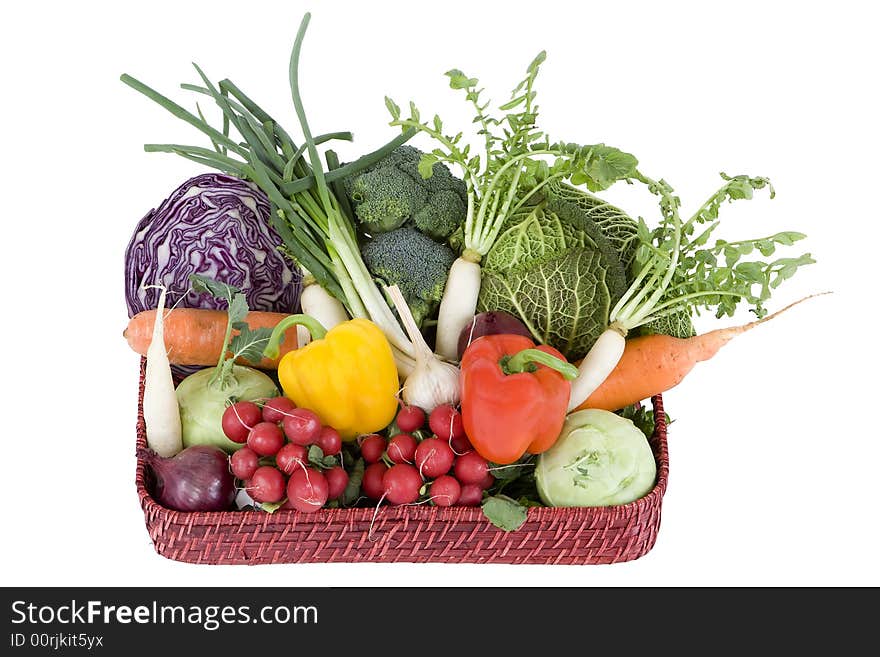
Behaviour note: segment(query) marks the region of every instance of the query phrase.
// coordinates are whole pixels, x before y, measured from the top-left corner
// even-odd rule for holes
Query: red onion
[[[228,456],[222,449],[206,445],[195,445],[187,448],[172,457],[164,458],[149,449],[138,449],[138,456],[143,459],[155,476],[154,497],[163,506],[180,511],[218,511],[227,510],[231,505],[236,494],[234,477],[230,470]]]

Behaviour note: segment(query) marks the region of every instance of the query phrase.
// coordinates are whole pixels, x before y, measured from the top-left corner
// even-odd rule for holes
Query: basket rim
[[[259,525],[288,524],[291,517],[319,524],[337,521],[370,522],[376,514],[376,507],[323,508],[307,515],[295,510],[280,509],[271,514],[257,510],[235,510],[204,512],[179,511],[160,505],[148,492],[146,484],[146,462],[136,455],[136,487],[142,511],[152,517],[160,516],[170,525],[241,525],[260,517]],[[657,467],[657,477],[653,488],[645,496],[624,505],[585,507],[528,507],[526,522],[562,517],[575,522],[585,522],[600,514],[604,517],[632,517],[658,507],[667,489],[669,469],[667,426],[662,397],[659,393],[650,398],[655,417],[655,430],[649,441],[655,446],[655,460]],[[380,506],[383,521],[405,521],[434,520],[439,522],[485,520],[487,527],[494,527],[483,515],[481,507],[453,506],[449,508],[423,505]],[[137,448],[146,447],[145,426],[142,407],[146,358],[141,357],[141,371],[139,385],[137,425]]]

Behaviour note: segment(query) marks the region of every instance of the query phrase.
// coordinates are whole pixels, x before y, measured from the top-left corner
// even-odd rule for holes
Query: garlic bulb
[[[406,378],[402,391],[402,397],[406,404],[416,406],[429,413],[438,406],[446,403],[457,405],[460,400],[460,369],[451,363],[442,360],[430,349],[420,331],[402,294],[397,286],[385,287],[396,308],[415,351],[415,364],[413,370]]]

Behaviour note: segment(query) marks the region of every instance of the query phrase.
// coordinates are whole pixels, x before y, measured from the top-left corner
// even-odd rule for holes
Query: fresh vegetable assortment
[[[641,403],[677,385],[699,361],[709,360],[729,339],[782,313],[766,314],[772,292],[813,259],[808,255],[770,258],[806,236],[793,230],[737,241],[714,238],[722,205],[772,188],[767,178],[722,174],[723,185],[689,217],[668,181],[643,174],[636,156],[608,145],[552,140],[539,126],[535,84],[546,53],[539,53],[508,100],[494,107],[477,80],[454,68],[445,74],[474,110],[474,140],[409,102],[407,113],[386,97],[396,137],[351,162],[340,163],[331,142],[353,139],[348,131],[313,135],[299,84],[300,53],[310,16],[304,16],[290,58],[289,81],[298,130],[288,131],[231,80],[213,81],[196,65],[197,81],[182,88],[216,104],[223,118],[219,127],[127,74],[121,80],[206,135],[210,145],[146,144],[147,152],[172,152],[221,173],[198,173],[139,222],[126,253],[127,341],[147,361],[143,407],[148,447],[140,453],[154,475],[157,501],[180,511],[249,510],[272,513],[312,513],[324,508],[392,505],[481,506],[488,520],[505,531],[521,528],[530,506],[605,506],[627,504],[647,494],[656,483],[656,462],[648,441],[654,425]],[[601,198],[602,191],[621,181],[643,187],[660,201],[657,222],[633,218]],[[701,311],[729,317],[744,303],[758,316],[752,324],[695,335],[691,317]],[[419,134],[424,150],[407,143]]]

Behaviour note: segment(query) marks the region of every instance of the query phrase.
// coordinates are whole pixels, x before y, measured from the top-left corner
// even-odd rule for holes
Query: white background
[[[500,2],[153,2],[142,3],[17,3],[6,5],[0,38],[2,141],[2,279],[6,293],[2,314],[2,527],[0,581],[7,585],[879,585],[878,549],[877,286],[877,46],[868,3]],[[790,252],[810,251],[818,261],[778,290],[771,310],[811,292],[834,290],[735,340],[664,397],[675,422],[670,429],[671,474],[657,546],[638,561],[611,566],[551,567],[426,564],[326,564],[255,567],[191,566],[157,557],[146,533],[134,486],[134,436],[138,358],[124,342],[123,251],[137,221],[199,167],[174,156],[143,153],[143,142],[205,143],[201,135],[119,82],[125,71],[181,101],[191,101],[176,85],[197,80],[188,63],[196,60],[214,80],[229,77],[294,130],[285,68],[296,28],[305,8],[314,12],[302,61],[302,90],[314,133],[351,129],[357,141],[340,152],[347,159],[390,139],[383,95],[439,112],[447,123],[469,129],[469,110],[459,94],[448,89],[443,72],[455,66],[482,80],[492,98],[503,101],[539,49],[549,51],[538,85],[541,125],[555,138],[588,143],[603,141],[637,154],[644,172],[670,181],[691,211],[719,185],[718,171],[771,176],[778,194],[723,207],[724,236],[734,239],[796,229],[810,236]],[[623,187],[605,195],[631,212],[655,219],[655,205],[644,191]],[[732,321],[701,318],[700,331],[749,319],[746,312]]]

